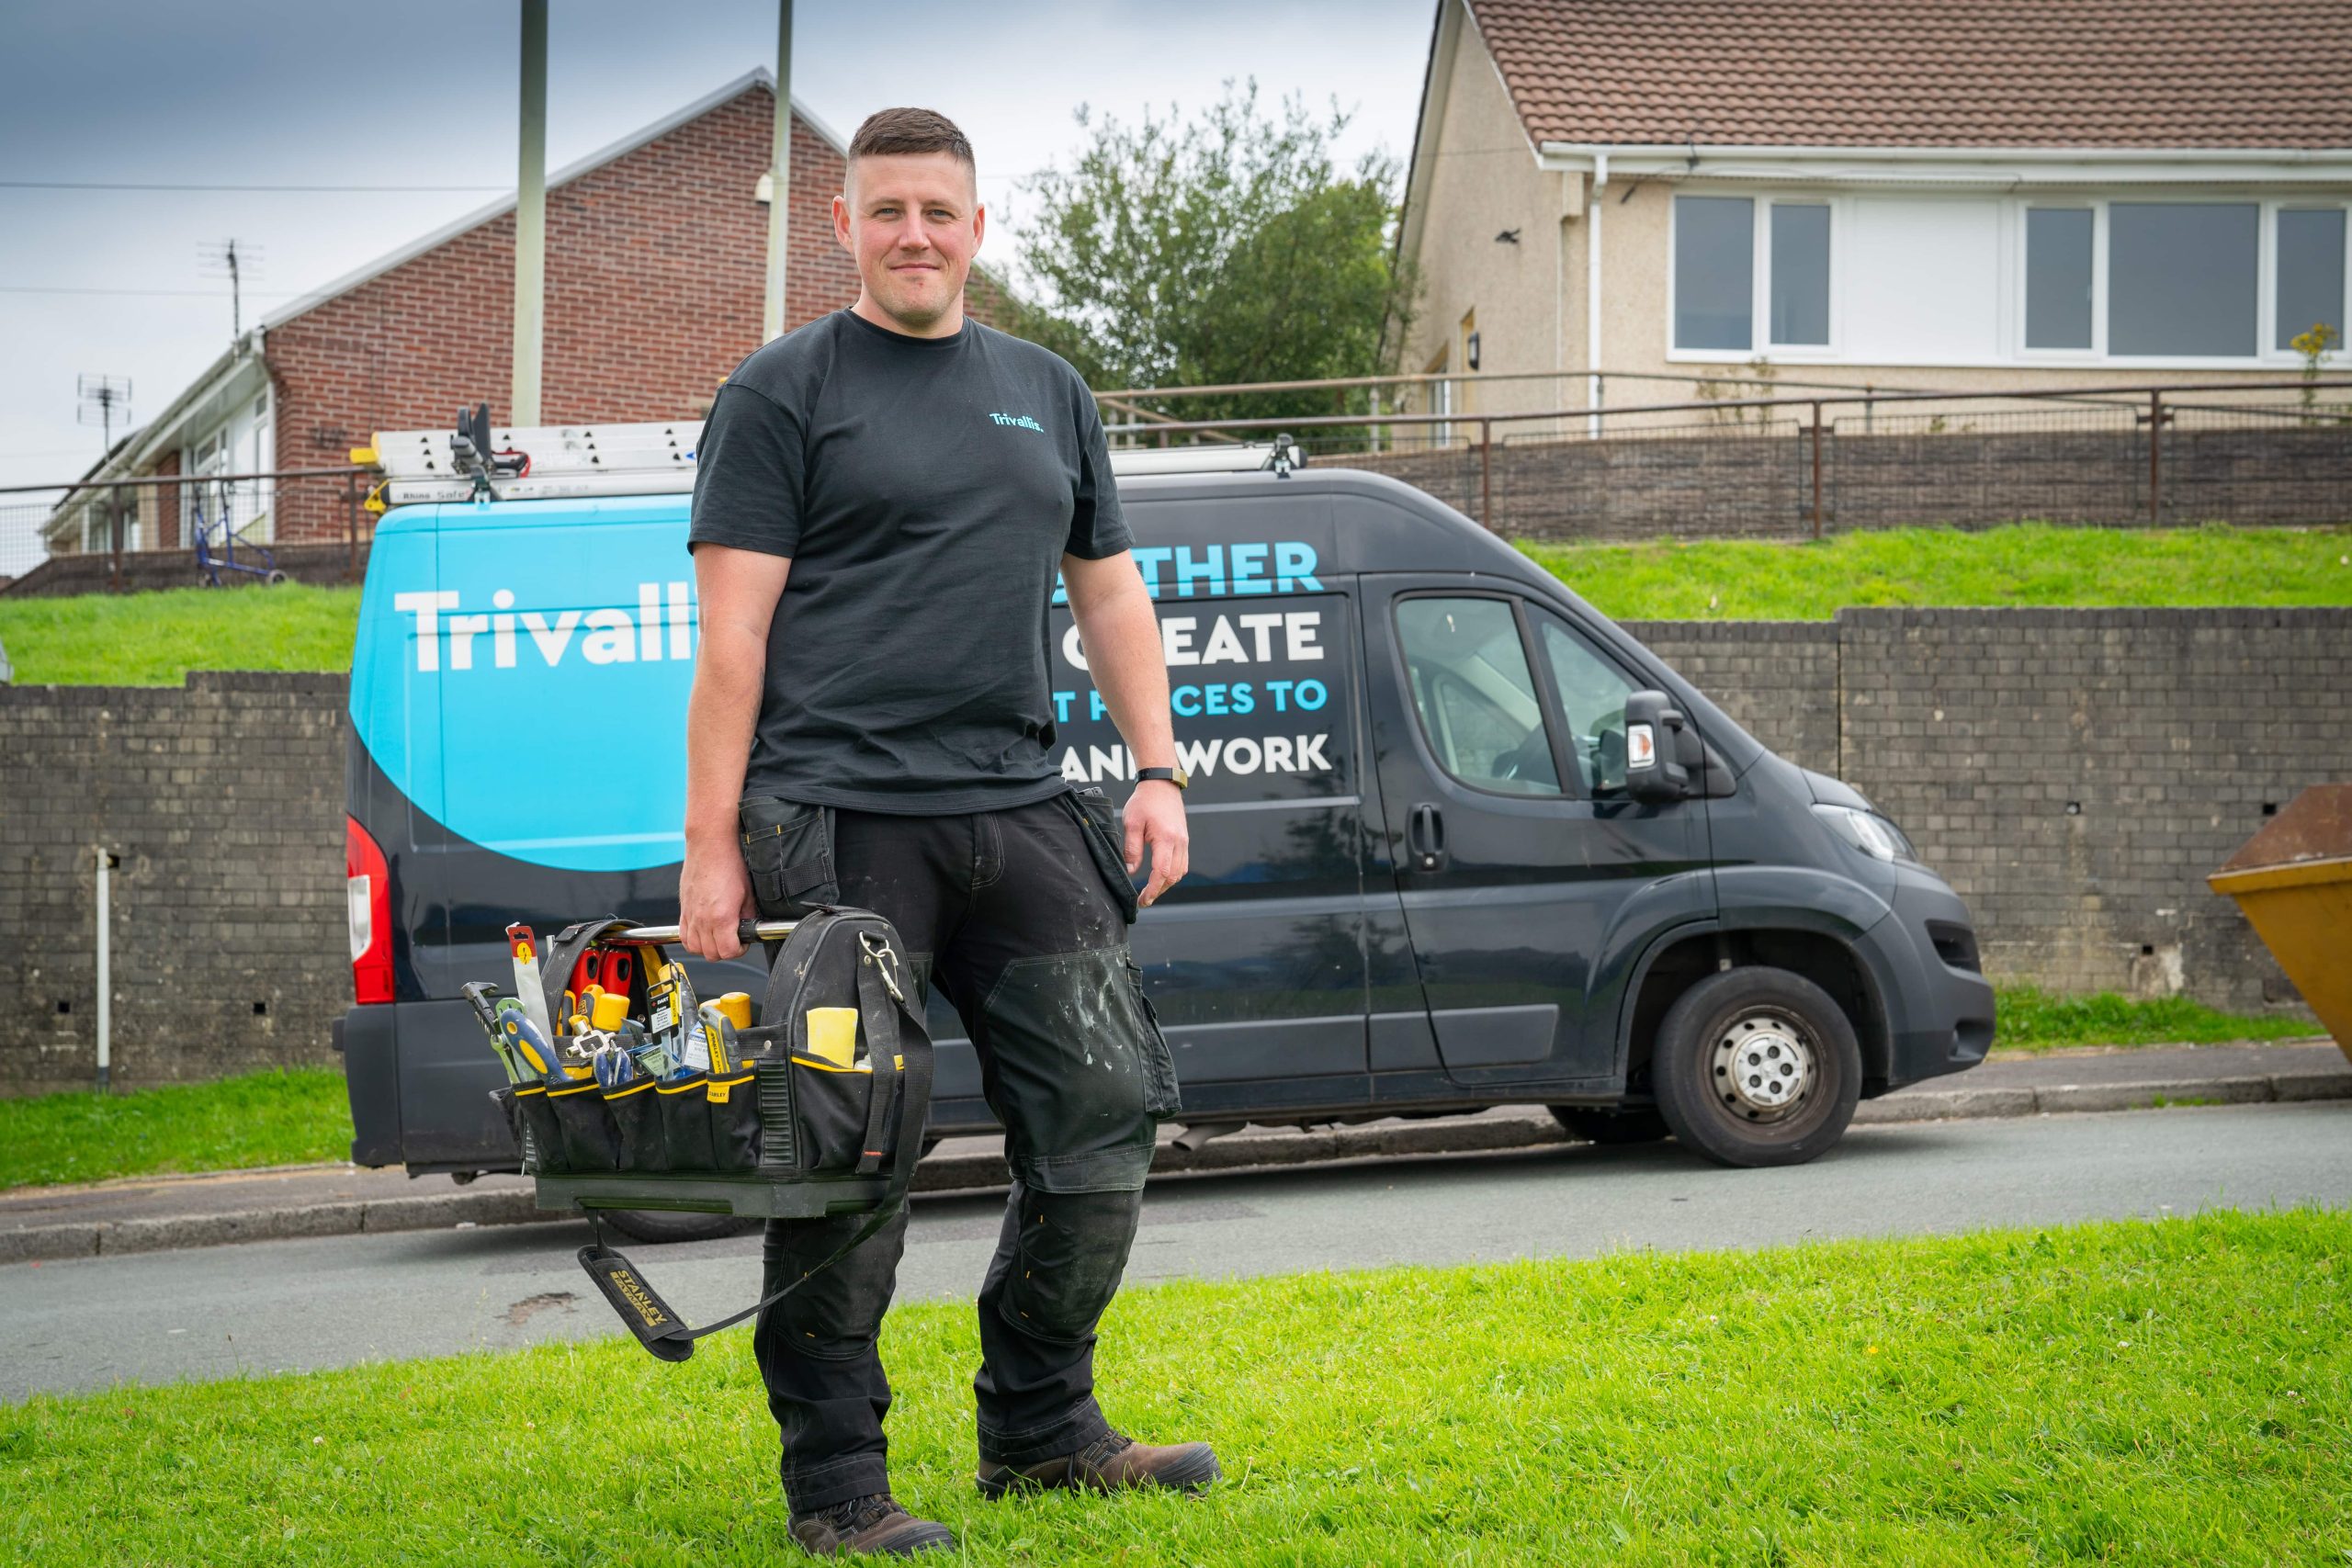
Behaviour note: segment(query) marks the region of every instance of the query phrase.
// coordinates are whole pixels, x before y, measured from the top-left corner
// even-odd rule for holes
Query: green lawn
[[[1979,531],[1903,529],[1840,535],[1818,543],[1710,542],[1578,546],[1522,545],[1523,549],[1608,615],[1627,619],[1826,619],[1847,606],[2236,606],[2352,604],[2352,530],[2301,531],[2222,527],[2151,531],[2020,525]]]
[[[191,1172],[347,1159],[353,1133],[342,1071],[327,1067],[264,1072],[207,1083],[168,1086],[110,1095],[74,1091],[0,1101],[0,1190],[169,1172]]]
[[[1566,1563],[1888,1564],[2341,1562],[2352,1549],[2352,1220],[2341,1212],[2300,1211],[1773,1250],[1180,1283],[1125,1292],[1105,1319],[1098,1376],[1111,1418],[1145,1438],[1213,1439],[1229,1479],[1201,1497],[978,1499],[971,1484],[976,1327],[968,1303],[902,1305],[887,1319],[894,1490],[911,1508],[950,1523],[972,1562],[1168,1564]],[[18,1561],[324,1564],[388,1562],[764,1564],[797,1561],[775,1484],[775,1440],[743,1329],[673,1367],[621,1340],[29,1403],[0,1413],[0,1458],[13,1482],[0,1535]],[[437,1303],[460,1316],[491,1309],[487,1298]],[[236,1323],[196,1321],[194,1333],[238,1333]],[[583,1286],[581,1314],[607,1311]]]
[[[1823,619],[1845,605],[2248,605],[2352,604],[2352,530],[2298,531],[2212,527],[2159,532],[2025,525],[1979,531],[1906,529],[1839,536],[1819,544],[1713,542],[1521,547],[1610,615],[1634,619]],[[24,683],[179,684],[189,669],[347,671],[359,590],[291,584],[266,591],[189,589],[122,596],[0,600],[0,636]]]
[[[348,671],[351,662],[360,589],[289,583],[274,587],[218,590],[201,587],[119,595],[98,594],[57,598],[0,596],[0,636],[19,683],[180,685],[190,669]]]

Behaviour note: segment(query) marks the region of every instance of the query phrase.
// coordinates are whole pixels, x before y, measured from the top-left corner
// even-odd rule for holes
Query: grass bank
[[[1825,620],[1847,606],[2256,606],[2352,604],[2352,529],[2304,531],[2225,527],[2147,531],[2034,524],[1973,531],[1931,528],[1875,531],[1837,536],[1817,543],[1708,542],[1577,546],[1523,545],[1527,553],[1612,618]]]
[[[2351,1219],[2306,1211],[1728,1254],[1656,1256],[1167,1285],[1124,1293],[1104,1322],[1101,1392],[1114,1420],[1147,1437],[1214,1439],[1229,1480],[1200,1499],[1055,1497],[985,1505],[974,1495],[970,1381],[978,1346],[968,1304],[910,1304],[887,1319],[894,1488],[905,1503],[957,1529],[967,1562],[1123,1564],[2267,1562],[2338,1561],[2352,1542]],[[0,1454],[15,1482],[0,1535],[25,1560],[300,1564],[368,1562],[761,1564],[795,1560],[773,1473],[775,1438],[743,1330],[671,1367],[622,1340],[32,1403],[0,1413]]]
[[[167,1086],[104,1096],[90,1092],[67,1092],[0,1101],[0,1190],[171,1172],[192,1172],[346,1159],[353,1133],[342,1070],[328,1067],[262,1072],[207,1083]]]
[[[2217,527],[2155,531],[2023,525],[1978,531],[1900,529],[1834,536],[1819,544],[1717,542],[1523,547],[1611,616],[1676,619],[1825,619],[1845,605],[2270,605],[2352,604],[2352,530],[2303,531]],[[339,671],[349,669],[359,590],[291,584],[266,591],[189,589],[122,596],[0,600],[0,634],[23,683],[179,684],[189,669]]]
[[[0,634],[19,683],[180,685],[190,670],[344,671],[351,665],[360,591],[356,586],[286,585],[220,590],[201,587],[119,595],[95,594],[56,598],[0,597]]]

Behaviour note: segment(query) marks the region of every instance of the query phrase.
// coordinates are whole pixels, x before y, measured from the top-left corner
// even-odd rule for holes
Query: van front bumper
[[[1973,923],[1964,903],[1942,879],[1920,868],[1899,865],[1889,914],[1863,935],[1873,966],[1882,973],[1881,999],[1887,1015],[1889,1050],[1886,1077],[1870,1083],[1865,1093],[1877,1094],[1932,1077],[1962,1071],[1983,1061],[1995,1037],[1995,991],[1977,966]]]

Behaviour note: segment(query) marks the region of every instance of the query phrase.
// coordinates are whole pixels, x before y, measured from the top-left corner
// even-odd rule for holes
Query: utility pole
[[[772,341],[786,332],[785,299],[786,276],[791,110],[790,65],[793,8],[792,0],[779,0],[779,32],[772,151],[767,265],[763,341]]]
[[[513,381],[509,423],[517,428],[541,423],[542,334],[544,318],[547,54],[548,9],[547,0],[521,0],[521,51],[518,186],[515,222],[514,323],[513,336]]]

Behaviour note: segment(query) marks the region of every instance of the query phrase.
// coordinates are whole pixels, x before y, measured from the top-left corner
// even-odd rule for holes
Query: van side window
[[[1544,722],[1543,709],[1510,604],[1498,599],[1414,597],[1396,602],[1396,618],[1418,716],[1430,749],[1450,775],[1474,787],[1509,794],[1555,796],[1562,793]]]
[[[1567,727],[1567,750],[1578,774],[1576,792],[1590,798],[1622,796],[1625,784],[1625,702],[1634,687],[1617,666],[1577,632],[1545,611],[1533,611],[1539,639],[1552,672]]]

